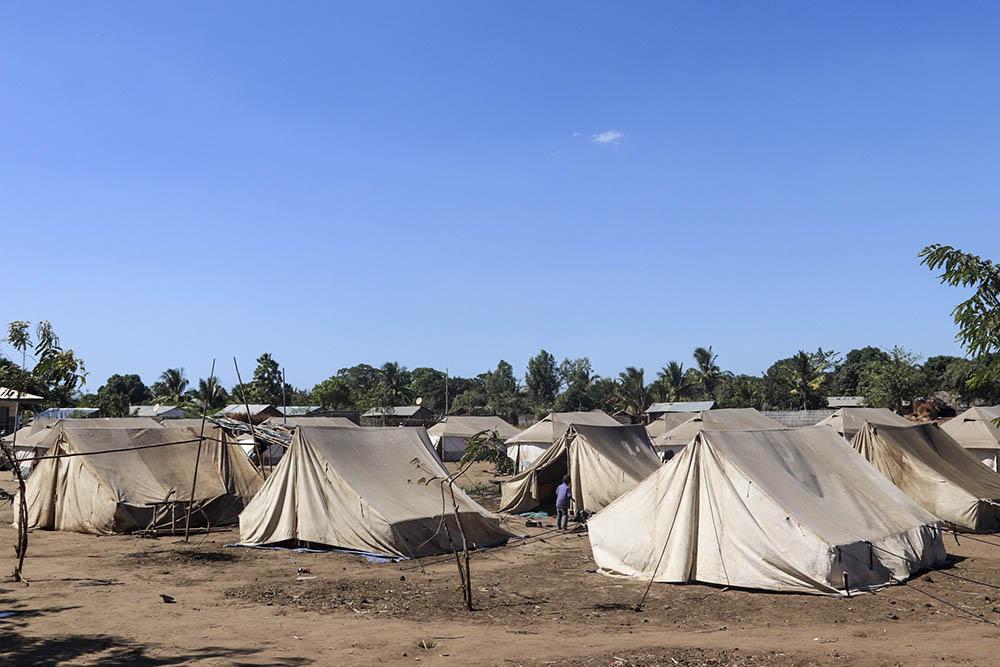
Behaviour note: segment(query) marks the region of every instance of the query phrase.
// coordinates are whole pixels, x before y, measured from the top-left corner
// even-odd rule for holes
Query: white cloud
[[[592,135],[591,140],[592,142],[602,144],[615,144],[625,136],[623,133],[616,130],[609,130],[598,134]]]

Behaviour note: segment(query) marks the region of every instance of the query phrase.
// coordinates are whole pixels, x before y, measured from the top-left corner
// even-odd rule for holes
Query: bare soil
[[[186,545],[178,537],[96,536],[44,531],[31,534],[26,570],[31,585],[0,583],[0,617],[0,665],[108,664],[113,665],[369,665],[373,664],[458,665],[709,666],[997,664],[994,645],[1000,636],[1000,535],[946,541],[957,562],[949,570],[921,575],[911,584],[848,599],[755,592],[697,585],[654,585],[641,612],[634,610],[647,582],[607,577],[596,572],[585,532],[554,533],[551,520],[529,529],[521,519],[511,519],[508,528],[529,538],[473,556],[476,611],[464,611],[453,558],[379,564],[341,553],[312,554],[226,547],[239,538],[236,530],[197,535]],[[14,535],[10,502],[0,502],[0,577],[12,570]],[[489,471],[477,468],[461,482],[492,504]],[[0,488],[12,490],[8,473],[1,473]]]

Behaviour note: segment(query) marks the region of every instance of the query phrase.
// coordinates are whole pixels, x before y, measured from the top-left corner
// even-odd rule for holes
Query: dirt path
[[[176,538],[98,537],[56,532],[33,532],[26,571],[32,585],[0,584],[0,611],[16,612],[0,622],[0,664],[186,664],[369,665],[373,664],[468,665],[803,665],[818,664],[869,665],[992,664],[1000,628],[974,620],[911,587],[894,587],[878,594],[845,599],[745,592],[702,586],[654,586],[644,612],[632,611],[644,584],[596,574],[585,535],[545,535],[514,546],[477,555],[472,566],[478,611],[464,612],[452,561],[379,565],[341,554],[305,554],[224,547],[238,537],[234,531],[197,537],[187,546]],[[920,577],[913,586],[962,609],[1000,622],[1000,591],[933,573]],[[949,550],[964,558],[952,572],[1000,586],[1000,548],[963,539],[961,546],[948,539]],[[9,502],[0,506],[0,573],[9,572],[13,561]],[[519,527],[519,531],[537,535],[545,530]]]

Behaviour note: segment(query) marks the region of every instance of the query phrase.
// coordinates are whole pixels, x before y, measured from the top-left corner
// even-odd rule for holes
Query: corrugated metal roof
[[[130,416],[137,417],[154,417],[175,416],[181,418],[186,417],[185,411],[178,406],[170,405],[137,405],[135,406],[130,406]]]
[[[679,412],[698,412],[712,409],[715,403],[714,399],[709,401],[685,402],[674,402],[654,403],[645,411],[647,414],[656,413]]]
[[[215,414],[217,415],[234,414],[246,414],[247,410],[245,404],[230,404]],[[269,409],[275,409],[275,406],[268,404],[250,404],[249,408],[251,416],[256,416]]]
[[[101,411],[97,408],[82,408],[65,407],[61,408],[49,408],[36,415],[36,419],[62,419],[83,418],[92,417]]]
[[[307,416],[313,413],[322,411],[323,410],[322,406],[276,406],[277,410],[286,416]]]
[[[390,408],[374,408],[367,411],[361,416],[365,417],[379,417],[384,416],[407,417],[411,417],[421,410],[424,406],[413,405],[408,406],[397,406]]]

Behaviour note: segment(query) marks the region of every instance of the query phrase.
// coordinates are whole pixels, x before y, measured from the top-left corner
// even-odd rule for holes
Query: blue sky
[[[800,349],[903,345],[923,355],[959,352],[949,311],[961,296],[917,264],[917,250],[934,240],[1000,259],[997,176],[1000,172],[999,8],[986,2],[956,11],[941,3],[412,3],[126,3],[5,4],[0,10],[0,216],[4,272],[11,280],[0,319],[48,320],[89,365],[91,392],[112,372],[138,371],[149,383],[167,366],[184,366],[192,378],[206,375],[214,355],[228,383],[233,354],[249,372],[258,353],[269,350],[286,368],[290,383],[308,387],[343,366],[392,360],[473,375],[507,358],[521,374],[528,357],[544,346],[558,357],[589,356],[602,375],[636,364],[651,374],[671,358],[689,362],[692,347],[712,344],[725,368],[754,374]]]

